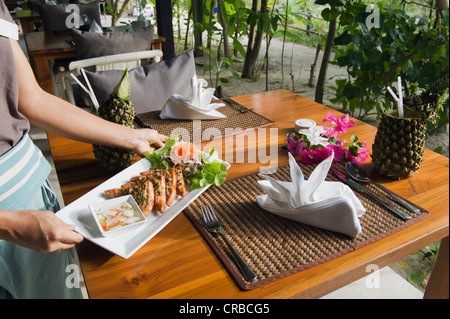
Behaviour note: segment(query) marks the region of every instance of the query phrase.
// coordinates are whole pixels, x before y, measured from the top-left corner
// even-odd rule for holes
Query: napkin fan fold
[[[269,176],[258,174],[265,179],[258,181],[258,184],[265,190],[266,194],[257,196],[256,199],[261,208],[282,217],[320,228],[345,234],[352,237],[356,237],[361,231],[361,227],[359,219],[366,211],[363,205],[348,186],[340,182],[324,181],[331,166],[334,154],[319,164],[311,174],[308,180],[305,180],[304,175],[293,156],[289,153],[290,174],[293,182],[278,181]]]
[[[191,96],[182,96],[178,94],[173,94],[165,104],[160,114],[161,119],[197,120],[211,120],[224,118],[227,117],[215,109],[226,105],[222,103],[210,103],[214,99],[218,99],[213,96],[215,89],[213,88],[204,88],[208,83],[203,79],[198,79],[195,73],[190,82],[191,88]]]

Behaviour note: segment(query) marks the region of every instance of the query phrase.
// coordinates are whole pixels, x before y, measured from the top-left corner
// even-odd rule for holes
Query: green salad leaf
[[[177,135],[171,135],[162,148],[158,150],[153,150],[145,154],[145,158],[150,161],[152,169],[159,169],[163,170],[165,169],[169,169],[171,166],[169,162],[165,160],[169,155],[172,148],[174,146],[180,142],[180,137]]]
[[[211,148],[208,153],[198,152],[198,165],[196,165],[195,172],[184,178],[189,185],[191,190],[205,187],[213,184],[220,186],[225,180],[228,174],[226,165],[223,164],[219,159],[217,150]],[[181,142],[179,135],[171,135],[162,148],[158,150],[153,150],[145,154],[145,158],[151,162],[151,169],[162,169],[160,170],[168,169],[174,165],[170,158],[170,152],[174,146]]]
[[[214,184],[220,186],[225,180],[228,174],[226,166],[218,160],[212,160],[214,161],[203,164],[201,169],[196,172],[189,178],[187,180],[192,189],[196,189],[208,186]]]

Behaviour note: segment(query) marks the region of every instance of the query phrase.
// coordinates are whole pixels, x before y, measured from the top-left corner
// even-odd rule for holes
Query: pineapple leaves
[[[121,79],[116,87],[113,92],[113,94],[115,93],[119,99],[123,100],[127,100],[131,98],[131,89],[130,80],[129,76],[128,69],[126,69],[123,74]]]

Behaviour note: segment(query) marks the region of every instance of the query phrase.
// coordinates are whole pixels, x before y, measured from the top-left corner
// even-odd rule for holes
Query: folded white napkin
[[[361,226],[358,218],[362,216],[366,210],[350,188],[346,185],[340,182],[324,181],[330,168],[334,154],[327,159],[321,162],[311,174],[309,179],[305,181],[303,173],[292,155],[289,152],[290,171],[292,182],[288,182],[278,181],[268,176],[260,174],[265,180],[258,181],[259,185],[265,190],[267,194],[257,196],[256,199],[259,205],[264,209],[277,215],[296,221],[313,226],[345,234],[352,237],[356,237],[361,231]]]
[[[93,20],[90,25],[89,33],[90,32],[103,33],[103,31],[99,24],[95,21],[97,20]]]
[[[211,103],[212,99],[216,99],[213,95],[215,88],[203,88],[208,83],[203,79],[197,79],[196,74],[191,79],[190,83],[192,90],[191,96],[182,96],[174,93],[168,101],[167,101],[160,114],[160,119],[174,119],[197,120],[209,120],[225,118],[226,116],[216,110],[216,109],[225,105],[222,103]]]

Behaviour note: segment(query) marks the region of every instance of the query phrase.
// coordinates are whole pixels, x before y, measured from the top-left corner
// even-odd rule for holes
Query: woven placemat
[[[321,229],[277,216],[260,208],[255,199],[257,195],[265,194],[263,190],[256,181],[262,179],[256,173],[239,178],[227,181],[219,187],[212,186],[187,207],[184,212],[196,228],[209,244],[222,262],[238,286],[244,290],[250,290],[332,259],[380,239],[408,226],[429,215],[430,213],[418,207],[421,211],[417,213],[408,213],[414,218],[406,221],[398,217],[366,195],[355,192],[367,211],[360,220],[362,231],[355,239],[339,233]],[[249,266],[258,277],[258,281],[251,283],[245,280],[221,238],[210,233],[205,230],[200,207],[209,203],[223,225],[223,231],[229,240]],[[282,166],[271,176],[278,180],[291,181],[289,166]],[[363,186],[387,199],[400,209],[406,210],[390,200],[388,196],[375,186],[367,184]],[[316,166],[315,164],[299,164],[304,174],[307,179]],[[331,167],[345,173],[345,167],[340,163],[334,163]],[[330,170],[326,180],[333,181],[339,181]]]
[[[268,126],[274,124],[274,122],[250,110],[244,113],[240,112],[239,107],[218,99],[216,103],[223,103],[226,105],[217,109],[217,111],[225,115],[226,118],[215,120],[201,120],[201,127],[194,127],[196,122],[189,120],[183,120],[161,119],[159,115],[161,111],[155,111],[139,114],[139,116],[145,124],[156,130],[161,134],[168,136],[172,134],[179,134],[187,130],[189,133],[190,142],[197,142],[207,140],[221,136],[234,135],[250,129],[258,128]],[[202,137],[203,132],[209,132],[215,135]],[[214,133],[220,131],[220,135]],[[215,129],[213,131],[207,129]]]

